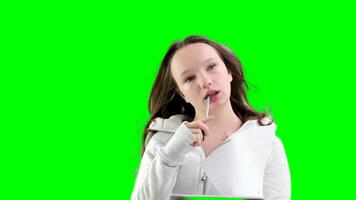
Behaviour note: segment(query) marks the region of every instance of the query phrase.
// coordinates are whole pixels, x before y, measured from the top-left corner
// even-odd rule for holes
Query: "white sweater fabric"
[[[205,152],[202,147],[193,147],[192,144],[196,139],[185,125],[187,116],[180,114],[172,116],[168,119],[156,118],[150,125],[149,130],[156,133],[152,136],[146,145],[146,149],[141,161],[134,189],[131,195],[131,200],[158,200],[181,199],[174,194],[183,194],[187,196],[202,196],[206,195],[213,196],[224,196],[215,188],[213,183],[200,167],[200,162],[206,158]],[[283,144],[279,138],[274,135],[270,145],[269,154],[267,160],[261,185],[263,185],[263,199],[268,200],[289,200],[291,196],[291,181],[289,167]],[[256,120],[249,120],[239,128],[239,132],[249,129],[257,128],[260,126]]]

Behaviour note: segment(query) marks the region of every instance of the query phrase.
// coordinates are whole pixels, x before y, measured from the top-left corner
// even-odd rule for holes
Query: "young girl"
[[[228,143],[231,138],[236,137],[240,134],[250,134],[251,130],[259,131],[270,130],[274,133],[275,125],[272,119],[265,113],[259,113],[250,106],[246,97],[247,86],[240,62],[236,56],[227,48],[206,38],[191,35],[182,41],[175,42],[169,48],[162,62],[149,98],[149,109],[151,116],[144,131],[142,149],[143,155],[131,200],[160,200],[173,199],[177,196],[230,196],[219,189],[217,181],[211,178],[201,167],[201,162],[213,155],[218,148]],[[267,154],[262,163],[264,163],[261,181],[251,183],[254,190],[244,191],[245,197],[249,197],[269,199],[290,199],[290,176],[288,164],[283,145],[279,138],[273,134],[272,139],[262,141],[268,148],[263,149]],[[241,177],[236,177],[236,180],[248,180],[243,184],[249,184],[249,177],[243,177],[247,173],[240,171]],[[216,166],[224,170],[225,166],[216,162]],[[245,163],[244,156],[240,157],[239,163]],[[206,116],[207,103],[209,107],[209,116]],[[254,154],[247,154],[253,159]],[[236,172],[243,169],[235,168]],[[262,126],[269,129],[261,129]]]

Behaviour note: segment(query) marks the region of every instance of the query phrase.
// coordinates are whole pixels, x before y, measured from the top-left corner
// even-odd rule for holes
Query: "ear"
[[[180,90],[181,89],[177,88],[176,91],[188,104],[190,102],[188,101],[187,101],[184,95]]]

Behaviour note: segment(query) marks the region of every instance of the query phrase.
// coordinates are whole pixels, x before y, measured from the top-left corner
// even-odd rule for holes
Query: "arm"
[[[281,140],[276,136],[272,144],[272,148],[271,153],[267,161],[267,164],[265,172],[264,177],[263,191],[265,200],[290,200],[291,196],[291,181],[289,167],[287,159],[285,152],[284,147]]]
[[[170,138],[171,134],[157,132],[152,138],[147,145],[147,147],[142,159],[135,185],[134,190],[131,196],[131,200],[165,200],[169,199],[175,185],[179,166],[181,166],[183,162],[185,154],[190,151],[192,147],[191,144],[195,141],[195,137],[191,133],[187,127],[182,123],[172,137]]]

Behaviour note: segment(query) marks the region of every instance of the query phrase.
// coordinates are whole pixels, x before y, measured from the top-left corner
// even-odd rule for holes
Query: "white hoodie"
[[[193,147],[192,143],[196,140],[189,129],[184,125],[187,119],[185,115],[180,114],[172,116],[168,119],[156,118],[150,125],[149,130],[156,132],[149,141],[144,154],[142,158],[138,174],[133,192],[131,196],[131,200],[165,200],[174,199],[175,194],[183,194],[196,196],[203,195],[220,196],[219,192],[201,169],[200,162],[207,157],[202,147]],[[265,141],[270,143],[270,148],[265,150],[269,153],[263,177],[263,183],[256,183],[256,189],[263,187],[263,196],[265,200],[289,200],[291,191],[290,175],[288,163],[282,142],[278,137],[274,135],[272,141]],[[239,128],[239,132],[250,129],[255,129],[259,127],[257,120],[249,120]]]

